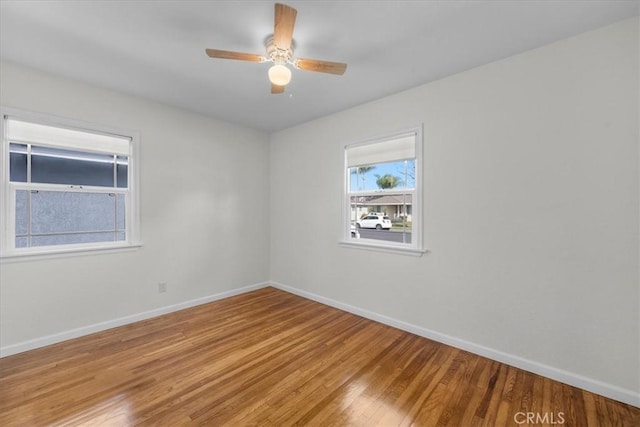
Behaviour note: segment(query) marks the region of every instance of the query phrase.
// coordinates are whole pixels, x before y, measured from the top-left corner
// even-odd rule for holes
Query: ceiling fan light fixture
[[[280,64],[275,64],[269,69],[268,73],[270,82],[278,86],[285,86],[290,82],[292,74],[290,69],[284,65]]]

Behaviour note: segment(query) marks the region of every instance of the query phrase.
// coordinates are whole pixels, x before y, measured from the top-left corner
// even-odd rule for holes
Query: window
[[[7,109],[2,110],[2,219],[1,252],[3,257],[126,247],[138,245],[138,225],[136,187],[137,135],[111,131],[89,125]]]
[[[345,146],[345,181],[343,245],[419,255],[423,253],[421,233],[421,169],[422,133],[420,129],[412,129],[373,140]]]

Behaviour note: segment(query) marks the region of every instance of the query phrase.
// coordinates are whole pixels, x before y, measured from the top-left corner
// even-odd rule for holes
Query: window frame
[[[107,252],[117,252],[125,250],[133,250],[141,246],[140,235],[139,187],[140,141],[140,132],[104,126],[86,122],[1,106],[0,111],[0,226],[0,261],[4,262]],[[129,148],[127,178],[128,189],[96,186],[78,186],[58,184],[10,182],[10,143],[6,124],[7,118],[49,126],[82,131],[90,133],[123,137],[130,139]],[[19,190],[32,190],[36,186],[43,191],[59,191],[124,194],[125,202],[125,240],[119,241],[40,246],[21,248],[15,248],[16,233],[15,202],[14,194]],[[48,146],[36,141],[35,146]],[[91,148],[87,146],[85,152],[92,153]],[[14,141],[18,143],[30,143],[27,141]]]
[[[423,207],[422,203],[423,185],[423,129],[422,125],[412,128],[407,128],[359,141],[343,145],[343,176],[341,236],[340,246],[360,249],[415,256],[421,256],[428,251],[424,248],[423,235]],[[415,168],[415,185],[413,190],[391,189],[384,189],[374,192],[381,195],[392,193],[404,192],[412,195],[412,220],[411,243],[388,242],[374,239],[353,238],[350,231],[351,223],[351,197],[360,193],[371,193],[372,191],[366,190],[359,192],[350,190],[350,172],[348,154],[350,148],[376,144],[406,136],[414,134],[415,151],[414,156]]]

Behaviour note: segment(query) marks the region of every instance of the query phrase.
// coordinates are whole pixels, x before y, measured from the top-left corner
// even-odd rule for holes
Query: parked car
[[[350,228],[351,239],[352,238],[360,239],[360,234],[355,225],[351,225]]]
[[[374,228],[379,230],[386,229],[390,229],[392,226],[390,218],[388,216],[378,215],[370,215],[365,216],[356,222],[357,228],[368,228],[372,229]]]

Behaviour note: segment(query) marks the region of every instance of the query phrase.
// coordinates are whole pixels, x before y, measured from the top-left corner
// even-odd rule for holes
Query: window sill
[[[137,250],[142,247],[142,243],[135,243],[137,244],[115,245],[78,248],[63,248],[49,249],[41,251],[17,252],[0,255],[0,263],[10,263],[65,258],[92,255],[115,253],[133,251]]]
[[[395,246],[378,244],[366,242],[350,240],[343,240],[339,242],[340,247],[355,248],[365,250],[382,252],[420,257],[424,254],[429,252],[429,250],[410,247]]]

